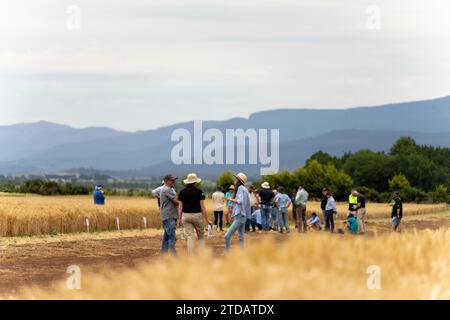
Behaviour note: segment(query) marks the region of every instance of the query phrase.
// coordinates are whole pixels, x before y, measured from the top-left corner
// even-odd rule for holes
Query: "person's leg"
[[[302,211],[301,205],[297,205],[296,208],[296,221],[297,231],[300,232],[301,232],[301,214],[302,216],[301,209]]]
[[[220,211],[219,214],[219,223],[220,231],[223,231],[223,216],[224,212],[222,211]]]
[[[200,213],[192,215],[194,228],[195,228],[200,248],[203,249],[205,248],[205,222],[202,213]]]
[[[328,211],[324,211],[324,217],[325,225],[324,230],[327,231],[330,229],[330,216]]]
[[[269,230],[269,215],[270,211],[269,211],[268,207],[264,206],[262,206],[261,211],[261,215],[263,228],[265,231]]]
[[[330,214],[330,232],[333,233],[334,231],[335,224],[334,223],[334,216],[333,212],[328,213]]]
[[[366,209],[364,208],[363,208],[358,211],[358,224],[359,232],[365,234],[366,232],[365,217],[366,213]]]
[[[283,215],[281,210],[280,209],[276,209],[278,210],[277,218],[278,218],[279,231],[282,232],[283,232],[283,228],[284,224],[282,220],[282,215]]]
[[[250,230],[250,226],[251,222],[250,220],[252,219],[246,219],[245,226],[245,232],[249,232]]]
[[[185,228],[186,237],[187,241],[187,250],[188,254],[193,254],[194,250],[194,238],[193,240],[194,225],[192,221],[192,216],[193,215],[184,213],[183,215],[182,222]]]
[[[278,213],[278,209],[276,208],[272,208],[272,213],[273,227],[275,231],[278,231],[279,225]]]
[[[170,252],[174,255],[176,255],[176,236],[177,220],[175,219],[170,219],[169,223],[168,238],[168,244]]]
[[[302,224],[303,232],[305,233],[307,232],[306,215],[306,206],[302,206]]]
[[[168,226],[167,220],[166,220],[162,222],[162,226],[164,231],[164,234],[162,240],[162,245],[161,250],[162,254],[166,254],[167,253],[169,248],[168,243],[168,230],[167,226]]]
[[[219,220],[219,213],[218,211],[214,211],[214,225],[217,226],[218,226]]]
[[[240,225],[238,221],[238,220],[235,219],[228,230],[227,231],[224,237],[225,239],[225,246],[226,250],[229,250],[231,246],[231,239],[234,233],[239,229]]]
[[[245,235],[245,224],[246,218],[239,218],[238,224],[239,222],[240,224],[240,226],[238,230],[239,232],[239,242],[241,247],[244,247]],[[238,219],[237,217],[236,219]]]
[[[288,219],[287,218],[287,214],[288,214],[286,210],[283,214],[283,219],[285,228],[288,234],[290,232],[289,227]]]

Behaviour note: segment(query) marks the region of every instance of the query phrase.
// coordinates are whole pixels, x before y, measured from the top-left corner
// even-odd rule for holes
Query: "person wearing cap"
[[[229,250],[231,246],[231,238],[235,232],[239,232],[239,237],[240,245],[243,246],[244,244],[245,230],[245,226],[247,219],[251,219],[251,204],[250,195],[245,185],[248,181],[247,176],[243,173],[239,173],[234,176],[235,178],[235,185],[237,190],[235,196],[229,201],[232,201],[234,205],[232,214],[233,220],[232,224],[225,235],[225,244],[226,250]]]
[[[161,192],[164,187],[164,181],[162,181],[160,186],[157,188],[153,190],[152,189],[152,193],[153,197],[157,198],[158,203],[158,207],[160,207],[160,196]]]
[[[93,193],[93,198],[95,206],[96,205],[105,205],[105,197],[102,185],[96,185],[95,189]]]
[[[160,212],[163,230],[164,230],[164,235],[162,241],[162,248],[161,250],[163,255],[170,251],[173,255],[176,255],[176,231],[178,214],[178,210],[179,202],[174,187],[177,177],[169,174],[164,177],[164,186],[160,194]]]
[[[403,217],[403,208],[402,201],[400,197],[398,192],[394,192],[392,198],[390,205],[392,208],[391,216],[392,220],[392,227],[394,232],[398,232],[400,231],[400,227],[401,221]]]
[[[271,217],[272,205],[275,195],[271,189],[270,186],[269,182],[265,182],[261,184],[262,189],[259,191],[259,195],[261,206],[261,211],[262,223],[264,231],[268,231],[270,228],[270,221]]]
[[[309,195],[307,191],[304,188],[302,184],[300,184],[296,195],[295,201],[297,208],[297,222],[296,220],[298,232],[302,232],[306,233],[307,231],[306,214],[307,203]]]
[[[220,231],[223,231],[223,216],[224,210],[225,196],[223,192],[222,193],[222,188],[221,186],[217,186],[216,190],[217,191],[212,194],[212,198],[214,206],[214,224],[216,227],[220,227]]]
[[[205,247],[205,221],[208,225],[212,225],[208,218],[205,206],[205,200],[206,198],[202,190],[195,185],[203,181],[194,173],[190,173],[183,182],[186,186],[179,194],[178,199],[180,203],[178,210],[179,213],[178,220],[179,225],[183,224],[186,232],[188,253],[193,255],[195,245],[193,235],[195,229],[201,249]]]
[[[285,193],[285,189],[283,187],[279,187],[278,192],[275,198],[274,202],[275,202],[278,213],[279,224],[280,228],[280,233],[283,233],[283,228],[285,229],[288,234],[290,232],[289,227],[287,220],[287,213],[289,208],[291,204],[291,200],[289,196]]]
[[[226,208],[225,219],[226,225],[228,228],[231,224],[231,219],[233,208],[233,202],[229,200],[232,199],[234,197],[235,193],[235,186],[231,185],[229,188],[228,192],[225,194],[226,204]]]

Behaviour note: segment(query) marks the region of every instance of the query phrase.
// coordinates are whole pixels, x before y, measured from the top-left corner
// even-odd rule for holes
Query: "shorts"
[[[400,225],[401,221],[401,218],[395,217],[392,218],[392,223],[395,227],[396,226]]]

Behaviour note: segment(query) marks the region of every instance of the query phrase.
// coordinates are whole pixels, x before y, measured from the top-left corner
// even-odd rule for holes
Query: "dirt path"
[[[137,231],[108,232],[96,234],[61,235],[61,236],[33,238],[0,238],[0,297],[14,296],[21,287],[36,285],[51,288],[54,282],[67,278],[66,270],[69,265],[79,265],[83,270],[96,271],[106,266],[115,268],[132,267],[137,263],[145,261],[152,261],[160,258],[161,232],[153,230]],[[403,230],[437,229],[443,227],[450,227],[450,213],[446,213],[407,218],[403,221]],[[368,226],[369,234],[389,232],[389,219],[369,221]],[[219,255],[224,255],[223,237],[219,233],[216,237],[207,239],[207,246],[211,248]],[[269,236],[265,233],[250,233],[247,239],[249,245]],[[271,231],[272,236],[281,242],[288,237]],[[186,250],[184,241],[178,241],[177,247],[180,252]]]

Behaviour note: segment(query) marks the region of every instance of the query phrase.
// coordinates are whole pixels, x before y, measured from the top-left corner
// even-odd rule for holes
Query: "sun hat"
[[[233,176],[236,178],[243,184],[245,185],[248,181],[248,180],[247,176],[243,173],[241,173],[243,172],[239,173]]]
[[[270,189],[270,184],[268,182],[265,182],[260,186],[265,189]]]
[[[233,186],[232,184],[229,188],[229,190],[235,190],[234,184]]]
[[[189,184],[200,183],[202,180],[200,178],[199,179],[195,173],[191,173],[189,174],[188,174],[186,179],[182,182],[185,184]]]

